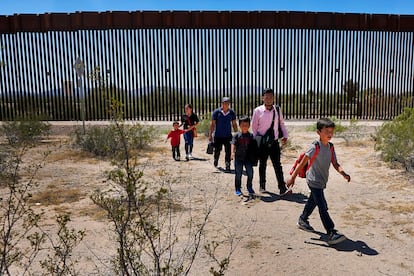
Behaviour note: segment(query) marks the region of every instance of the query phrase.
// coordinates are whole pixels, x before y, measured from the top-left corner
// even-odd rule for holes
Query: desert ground
[[[351,182],[347,182],[331,167],[329,183],[325,192],[329,207],[329,211],[339,231],[347,236],[347,240],[335,246],[328,246],[317,209],[309,219],[316,231],[311,233],[298,229],[296,223],[309,193],[304,179],[297,178],[292,194],[282,198],[278,195],[276,179],[269,159],[267,174],[267,193],[259,193],[258,170],[255,166],[253,186],[257,193],[257,199],[245,202],[245,197],[234,196],[234,173],[214,168],[212,155],[206,154],[207,138],[201,135],[195,139],[193,160],[176,162],[171,156],[169,143],[164,143],[165,133],[155,137],[149,148],[138,157],[143,165],[144,179],[154,183],[163,178],[173,179],[171,188],[183,205],[192,206],[193,210],[202,214],[205,205],[216,200],[216,204],[207,224],[207,235],[210,239],[223,242],[217,254],[225,256],[229,249],[226,245],[226,236],[230,234],[237,238],[226,275],[414,275],[414,181],[412,175],[399,168],[393,168],[380,160],[380,153],[374,151],[373,135],[377,125],[360,122],[359,135],[350,138],[337,136],[333,138],[339,162],[351,178]],[[86,236],[74,253],[79,259],[77,266],[82,275],[110,275],[110,262],[114,255],[114,240],[111,236],[111,227],[102,211],[93,204],[89,196],[94,190],[109,188],[103,172],[111,168],[110,163],[74,149],[68,142],[67,134],[71,127],[57,124],[52,127],[52,136],[40,146],[52,150],[44,167],[38,174],[39,192],[33,196],[39,200],[34,207],[46,210],[49,221],[46,227],[54,228],[53,217],[60,212],[72,212],[72,227],[86,230]],[[296,158],[317,136],[315,132],[306,130],[306,126],[299,122],[286,122],[291,141],[282,151],[282,162],[285,178]],[[201,249],[189,275],[210,275],[209,268],[214,265]],[[224,167],[224,151],[218,165]],[[246,179],[244,175],[242,189],[246,194]],[[184,156],[183,139],[180,153]],[[29,158],[35,158],[37,154],[32,154]],[[50,200],[53,204],[48,203],[48,192]]]

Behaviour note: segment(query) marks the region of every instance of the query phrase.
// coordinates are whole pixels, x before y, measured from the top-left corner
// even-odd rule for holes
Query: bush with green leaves
[[[114,158],[119,152],[123,152],[123,147],[120,135],[114,124],[106,126],[93,126],[88,128],[84,135],[82,130],[78,129],[75,133],[75,145],[79,146],[83,150],[90,152],[98,156]],[[132,150],[140,150],[150,143],[155,135],[155,128],[152,126],[145,126],[138,124],[133,125],[122,125],[123,130],[125,133],[125,137]]]
[[[3,135],[5,135],[9,145],[15,147],[21,146],[22,145],[26,146],[30,146],[37,142],[48,135],[50,130],[50,124],[41,120],[41,118],[35,117],[30,118],[18,119],[12,121],[4,122],[2,128]]]
[[[383,160],[387,162],[399,163],[408,171],[414,171],[414,108],[406,108],[403,112],[392,121],[384,123],[377,132],[375,150],[381,151]]]
[[[208,137],[209,131],[211,120],[211,115],[200,115],[199,117],[200,121],[197,126],[197,133],[199,134],[203,134]]]
[[[59,223],[58,233],[60,245],[52,244],[47,248],[46,238],[52,241],[52,235],[39,227],[45,211],[36,211],[32,206],[32,194],[38,187],[35,177],[40,169],[46,164],[46,158],[51,151],[45,151],[40,160],[25,161],[30,149],[37,145],[38,141],[49,134],[50,125],[37,118],[6,122],[1,127],[1,133],[5,135],[5,143],[1,144],[0,151],[0,180],[2,191],[0,202],[0,246],[0,275],[73,275],[74,263],[71,255],[74,249],[83,237],[83,231],[78,234],[71,229],[67,228],[66,223],[70,220],[68,215],[64,216],[64,220]],[[54,258],[49,260],[47,272],[40,274],[33,266],[41,250],[53,253]],[[56,273],[50,273],[52,268],[56,268]]]

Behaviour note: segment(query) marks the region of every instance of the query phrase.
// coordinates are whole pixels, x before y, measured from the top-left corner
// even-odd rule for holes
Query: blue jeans
[[[251,162],[248,160],[241,160],[237,159],[234,161],[235,169],[235,189],[236,191],[240,191],[241,189],[243,166],[245,167],[247,176],[247,188],[249,192],[253,191],[252,187],[253,173],[253,168]]]
[[[188,154],[192,153],[194,137],[193,136],[193,131],[189,131],[183,134],[183,135],[185,142],[185,150],[186,154]]]
[[[324,190],[322,189],[313,188],[309,187],[311,191],[309,198],[306,203],[302,214],[301,217],[303,220],[307,221],[309,217],[312,213],[316,206],[318,207],[319,213],[322,223],[328,234],[330,234],[334,229],[334,223],[331,218],[328,212],[328,207],[324,194]]]

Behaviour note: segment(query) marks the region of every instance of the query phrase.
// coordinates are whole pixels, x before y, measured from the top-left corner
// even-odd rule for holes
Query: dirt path
[[[390,168],[380,160],[373,148],[373,143],[370,139],[348,143],[342,138],[333,138],[339,162],[353,179],[349,184],[331,168],[330,179],[326,192],[330,213],[338,229],[347,236],[348,240],[334,247],[330,247],[324,242],[325,236],[317,211],[311,216],[310,222],[318,232],[310,233],[297,229],[296,222],[307,198],[308,190],[303,179],[298,179],[294,188],[294,194],[283,199],[279,197],[274,174],[268,169],[268,193],[259,195],[257,199],[245,204],[241,198],[234,195],[234,174],[214,169],[212,156],[205,153],[207,139],[201,136],[195,140],[194,160],[175,162],[170,156],[170,145],[163,142],[164,136],[159,136],[152,145],[155,150],[142,157],[141,162],[146,164],[144,174],[148,181],[155,181],[165,173],[174,179],[173,190],[182,201],[202,213],[204,200],[212,200],[217,196],[217,204],[209,220],[208,235],[211,239],[223,240],[227,232],[240,238],[232,257],[227,275],[414,275],[414,225],[414,180],[402,171]],[[79,156],[67,145],[63,144],[53,152],[47,165],[40,176],[41,189],[55,189],[54,196],[60,196],[59,191],[77,191],[78,197],[73,201],[65,199],[58,205],[48,205],[44,202],[39,202],[39,208],[48,208],[52,228],[54,212],[65,210],[73,212],[73,226],[87,231],[85,242],[75,252],[81,255],[82,272],[93,271],[98,263],[101,272],[110,266],[113,247],[109,238],[110,233],[104,214],[94,206],[88,196],[97,188],[107,188],[102,172],[110,167],[110,163],[100,161],[88,156]],[[305,149],[316,137],[316,133],[304,131],[300,126],[290,126],[291,146],[283,150],[282,161],[285,177],[299,152]],[[195,262],[191,275],[209,275],[208,271],[211,264],[204,253]],[[256,166],[253,187],[258,192],[258,170]],[[225,253],[227,248],[222,246],[221,253]],[[243,177],[243,191],[247,178]],[[98,275],[88,272],[83,275]]]

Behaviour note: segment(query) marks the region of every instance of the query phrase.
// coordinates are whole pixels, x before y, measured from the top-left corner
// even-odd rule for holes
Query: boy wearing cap
[[[282,143],[285,144],[288,138],[288,133],[284,123],[284,119],[281,111],[279,107],[274,105],[274,94],[273,90],[268,88],[263,91],[262,97],[263,105],[256,107],[253,113],[251,126],[254,137],[260,136],[263,137],[267,136],[269,141],[266,145],[259,145],[260,156],[259,159],[259,174],[260,192],[266,192],[266,173],[267,161],[270,156],[272,162],[277,180],[279,189],[281,195],[285,193],[287,189],[285,183],[280,158],[280,147],[278,139],[279,135],[279,125],[283,135],[282,139]]]
[[[236,120],[236,115],[234,111],[230,108],[230,99],[227,97],[223,97],[221,106],[212,112],[212,119],[209,130],[209,141],[214,142],[214,166],[217,167],[218,166],[218,162],[222,148],[224,145],[225,153],[225,165],[226,171],[230,171],[231,149],[230,143],[232,139],[232,131],[237,132],[238,130]]]

